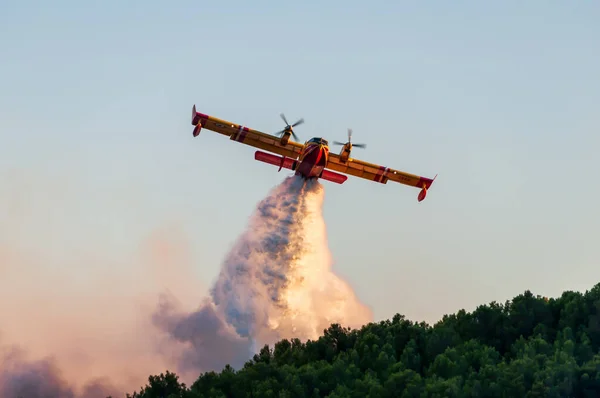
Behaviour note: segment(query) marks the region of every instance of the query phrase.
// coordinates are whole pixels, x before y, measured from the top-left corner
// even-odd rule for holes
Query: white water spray
[[[181,360],[182,370],[206,371],[221,367],[228,363],[235,367],[240,366],[251,357],[255,348],[267,344],[271,345],[283,338],[316,339],[331,323],[339,323],[343,326],[359,327],[373,319],[370,309],[359,301],[351,287],[331,270],[332,260],[327,244],[326,228],[322,213],[324,190],[319,181],[305,181],[296,175],[287,178],[259,203],[246,231],[240,236],[226,257],[220,273],[211,291],[211,300],[193,314],[175,314],[171,304],[163,305],[155,317],[155,322],[177,340],[192,344],[194,350],[185,352]]]

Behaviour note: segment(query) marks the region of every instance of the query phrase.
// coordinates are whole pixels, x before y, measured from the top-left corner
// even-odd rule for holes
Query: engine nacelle
[[[341,164],[342,163],[346,163],[348,160],[350,156],[351,152],[351,150],[348,144],[344,144],[339,154]]]
[[[291,136],[291,132],[285,132],[282,136],[280,140],[280,144],[283,146],[286,146],[289,141],[289,140]]]

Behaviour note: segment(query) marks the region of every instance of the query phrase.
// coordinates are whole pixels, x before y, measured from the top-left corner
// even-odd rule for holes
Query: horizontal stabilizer
[[[255,151],[255,160],[256,160],[270,164],[288,169],[293,170],[293,166],[295,162],[295,160],[291,158],[284,158],[280,156],[275,155],[260,151]]]
[[[327,170],[323,170],[322,174],[320,178],[336,183],[341,184],[345,182],[347,180],[348,176],[334,172]]]

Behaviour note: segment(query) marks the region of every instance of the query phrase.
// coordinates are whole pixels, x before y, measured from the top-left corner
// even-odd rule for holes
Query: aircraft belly
[[[314,166],[311,171],[311,173],[310,173],[312,177],[319,177],[321,174],[324,168],[323,166]]]
[[[310,173],[313,166],[305,161],[303,161],[298,164],[296,174],[299,174],[305,177],[310,177]]]
[[[301,162],[298,166],[296,174],[300,174],[306,178],[311,178],[320,177],[327,162],[327,152],[323,148],[317,147],[309,148]]]

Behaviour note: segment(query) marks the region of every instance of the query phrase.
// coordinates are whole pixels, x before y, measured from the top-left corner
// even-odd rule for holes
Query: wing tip
[[[422,187],[419,193],[417,198],[419,203],[420,202],[421,202],[426,198],[428,190],[431,186],[435,180],[437,178],[438,174],[436,174],[433,179],[422,177],[420,178],[420,182]]]
[[[197,125],[198,122],[196,106],[197,105],[193,104],[192,112],[191,123],[193,125]]]

